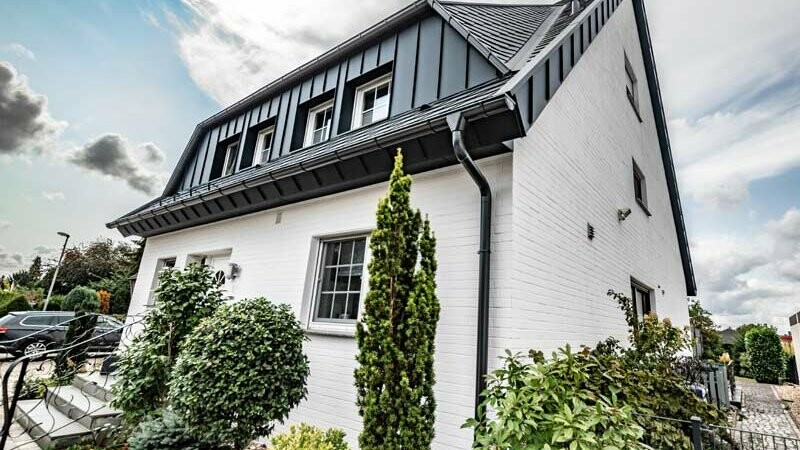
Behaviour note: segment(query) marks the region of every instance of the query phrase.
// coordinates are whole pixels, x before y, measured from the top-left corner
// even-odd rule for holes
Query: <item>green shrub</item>
[[[624,373],[621,365],[607,365],[588,352],[574,353],[568,347],[547,360],[535,352],[530,352],[530,363],[518,355],[507,354],[503,368],[494,371],[488,379],[488,386],[483,396],[482,411],[491,408],[493,418],[482,417],[480,423],[471,418],[466,425],[476,427],[476,449],[501,450],[559,448],[575,448],[598,449],[604,448],[631,449],[644,448],[639,442],[645,432],[633,418],[634,407],[619,402],[614,394],[623,390]],[[603,386],[592,386],[596,381],[605,377]],[[601,389],[612,395],[598,395]]]
[[[112,388],[114,396],[113,406],[123,411],[125,420],[131,423],[139,423],[143,417],[163,407],[166,401],[171,370],[178,353],[178,346],[201,319],[210,316],[222,302],[222,293],[209,268],[193,264],[182,271],[166,270],[161,273],[157,293],[158,302],[156,308],[150,311],[144,320],[143,330],[131,342],[121,356],[116,371],[117,380]]]
[[[79,286],[74,288],[65,296],[61,306],[64,311],[72,311],[95,312],[99,311],[99,296],[95,290],[85,287]]]
[[[338,429],[332,429],[324,430],[304,423],[297,425],[291,425],[289,432],[277,436],[272,439],[272,446],[271,450],[348,450],[349,448],[344,439],[345,433]]]
[[[202,321],[184,341],[169,384],[169,400],[172,408],[199,438],[231,444],[239,450],[256,438],[269,435],[276,421],[284,420],[288,412],[306,396],[305,382],[309,371],[307,359],[303,353],[304,332],[289,306],[284,304],[276,305],[263,298],[256,298],[223,305],[210,317]]]
[[[775,328],[770,326],[759,326],[748,331],[745,338],[746,344],[746,352],[749,358],[751,376],[758,382],[771,383],[778,383],[785,373],[785,356],[781,345],[780,338]]]
[[[12,291],[0,291],[0,317],[3,317],[7,315],[11,312],[24,311],[28,311],[32,309],[30,305],[22,294]]]
[[[54,377],[59,380],[59,384],[70,384],[76,372],[87,359],[88,348],[92,345],[89,341],[93,336],[99,310],[99,297],[94,290],[80,286],[71,290],[65,298],[63,305],[67,311],[71,310],[75,312],[74,319],[69,322],[64,342],[65,350],[61,351],[58,355],[54,372]]]
[[[167,411],[164,415],[141,423],[135,433],[129,438],[128,445],[129,450],[215,450],[224,448],[212,443],[199,441],[188,433],[186,426],[181,423],[178,417]]]
[[[49,301],[47,309],[49,311],[62,311],[62,307],[65,297],[64,295],[52,295]],[[42,309],[44,305],[44,300],[41,304]]]

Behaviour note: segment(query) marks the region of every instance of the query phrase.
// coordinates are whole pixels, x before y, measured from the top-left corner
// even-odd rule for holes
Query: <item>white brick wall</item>
[[[555,95],[526,137],[516,142],[513,165],[514,175],[513,193],[511,299],[512,317],[493,323],[500,329],[514,329],[513,337],[493,343],[493,351],[498,352],[507,347],[523,350],[533,347],[551,351],[570,343],[592,345],[611,334],[624,341],[626,330],[622,313],[605,295],[608,288],[630,295],[630,277],[634,277],[655,290],[655,310],[662,317],[670,317],[677,326],[688,325],[686,291],[677,239],[646,81],[631,1],[625,1]],[[627,53],[639,81],[640,107],[643,123],[639,122],[626,96],[623,50]],[[649,218],[635,201],[632,170],[632,157],[646,175]],[[616,210],[626,207],[633,212],[624,222],[618,222]],[[595,227],[596,236],[592,242],[587,237],[587,221]]]
[[[656,289],[655,310],[680,326],[688,323],[682,268],[631,6],[625,1],[551,101],[527,137],[515,142],[515,153],[479,161],[494,192],[491,297],[490,362],[494,367],[505,348],[523,351],[533,347],[547,351],[569,344],[592,344],[612,334],[624,340],[626,328],[620,310],[604,295],[609,288],[629,293],[631,275]],[[299,315],[308,292],[306,280],[314,237],[372,228],[377,201],[385,192],[385,183],[286,207],[150,238],[146,246],[130,314],[143,313],[158,258],[177,257],[178,268],[184,265],[189,254],[231,250],[231,261],[242,265],[241,276],[231,284],[231,293],[237,298],[261,296],[290,304]],[[437,400],[438,402],[435,449],[469,449],[472,433],[459,427],[473,411],[478,263],[479,207],[477,190],[460,165],[414,176],[413,204],[429,214],[438,242],[438,294],[443,307],[436,342]],[[354,402],[353,374],[356,349],[354,338],[312,334],[305,348],[311,362],[308,400],[292,412],[290,420],[343,428],[354,445],[361,425]],[[639,124],[625,96],[623,52],[625,48],[640,79],[641,110],[644,123]],[[635,159],[647,177],[648,201],[652,217],[648,218],[633,200],[631,157]],[[616,209],[629,206],[634,213],[623,223],[617,222]],[[586,236],[586,222],[594,224],[597,238],[590,242]]]
[[[313,238],[355,230],[367,230],[374,226],[374,215],[378,200],[386,191],[386,183],[281,208],[281,224],[275,224],[277,211],[260,213],[154,237],[148,239],[133,298],[130,314],[142,313],[158,258],[177,257],[178,268],[186,263],[187,255],[232,249],[231,261],[242,265],[241,276],[232,283],[231,292],[236,298],[262,296],[292,305],[297,313],[301,312]],[[460,165],[415,176],[412,191],[413,205],[429,215],[437,239],[438,275],[438,292],[442,307],[437,337],[436,369],[438,378],[437,449],[469,448],[471,432],[459,428],[472,413],[476,332],[477,252],[479,217],[479,193]],[[312,334],[305,348],[311,363],[311,375],[308,381],[308,399],[292,413],[291,420],[343,428],[354,444],[361,424],[356,408],[353,381],[356,347],[354,338]],[[505,285],[498,280],[507,273],[510,260],[511,182],[511,154],[482,161],[481,166],[495,190],[495,220],[494,286]]]

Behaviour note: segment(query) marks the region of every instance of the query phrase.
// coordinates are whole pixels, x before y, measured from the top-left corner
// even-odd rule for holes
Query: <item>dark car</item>
[[[74,312],[60,311],[31,311],[29,312],[12,312],[0,319],[0,351],[4,351],[18,356],[34,354],[58,348],[63,345],[70,320],[74,318]],[[120,342],[122,323],[110,316],[99,315],[92,341],[88,351],[97,352],[113,351]]]

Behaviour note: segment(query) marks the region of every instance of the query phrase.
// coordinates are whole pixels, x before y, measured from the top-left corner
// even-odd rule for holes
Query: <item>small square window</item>
[[[237,141],[227,146],[226,154],[222,174],[222,176],[228,176],[233,174],[235,170],[235,166],[237,161],[238,155],[239,142]]]
[[[268,127],[258,133],[256,145],[256,151],[255,164],[263,164],[268,161],[273,140],[274,132],[274,127]]]
[[[314,295],[313,322],[334,322],[353,323],[357,319],[365,278],[364,274],[366,245],[366,236],[359,237],[322,241],[320,245],[319,265],[317,269],[316,289]]]
[[[329,139],[333,112],[333,101],[331,100],[310,110],[309,113],[305,141],[306,146],[313,145],[325,141]]]
[[[637,316],[640,321],[647,315],[654,312],[652,293],[652,290],[636,281],[632,280],[631,282],[632,296],[634,306]]]
[[[391,86],[391,73],[374,80],[360,86],[356,89],[355,100],[355,104],[352,127],[354,129],[369,125],[387,118],[389,113],[389,105]]]
[[[632,160],[633,172],[634,196],[637,203],[644,209],[648,216],[651,215],[648,209],[647,202],[647,194],[646,179],[642,171],[634,160],[633,162]]]

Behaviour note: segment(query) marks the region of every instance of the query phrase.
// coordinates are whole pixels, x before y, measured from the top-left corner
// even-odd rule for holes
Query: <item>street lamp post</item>
[[[43,311],[46,311],[51,297],[54,286],[64,255],[66,248],[70,235],[64,232],[58,232],[57,234],[65,238],[61,254],[59,258],[58,263],[54,272],[46,299],[43,307]]]

